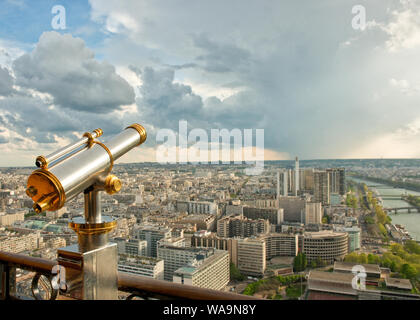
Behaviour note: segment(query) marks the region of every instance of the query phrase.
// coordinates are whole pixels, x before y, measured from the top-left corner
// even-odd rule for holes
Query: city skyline
[[[64,1],[60,4],[65,10],[65,29],[60,29],[59,10],[54,11],[55,1],[46,1],[34,7],[28,1],[4,0],[0,17],[0,120],[0,150],[3,156],[0,165],[30,165],[35,154],[46,154],[78,138],[85,131],[100,127],[110,136],[135,121],[143,123],[148,130],[149,138],[142,151],[136,151],[122,160],[126,162],[155,161],[156,135],[159,129],[176,130],[179,121],[188,120],[190,129],[263,129],[265,133],[265,160],[292,159],[297,153],[302,159],[419,158],[420,122],[417,104],[420,79],[414,70],[418,62],[420,23],[417,1],[359,1],[365,12],[366,24],[364,28],[355,28],[353,21],[360,10],[352,1],[325,1],[321,4],[306,2],[304,7],[288,2],[268,1],[263,5],[256,2],[211,2],[189,5],[185,2],[135,1]]]

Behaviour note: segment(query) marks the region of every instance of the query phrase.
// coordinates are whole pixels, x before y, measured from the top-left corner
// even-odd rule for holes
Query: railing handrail
[[[42,273],[51,273],[53,266],[58,263],[55,261],[42,258],[34,257],[26,255],[0,251],[0,262],[6,262],[17,266],[23,268],[21,269],[26,269]]]
[[[118,272],[118,288],[122,291],[137,292],[135,291],[150,293],[170,297],[176,299],[207,300],[260,300],[254,297],[228,292],[202,288],[193,286],[153,279],[141,276],[127,274],[127,273]],[[25,269],[46,274],[51,273],[53,266],[57,264],[57,261],[25,255],[0,251],[0,262],[12,264],[19,268]]]
[[[177,283],[173,283],[161,280],[158,280],[140,276],[132,275],[120,272],[118,272],[118,285],[119,289],[129,288],[131,289],[135,288],[141,291],[145,291],[181,299],[202,300],[259,300],[254,297],[227,292],[203,288]]]

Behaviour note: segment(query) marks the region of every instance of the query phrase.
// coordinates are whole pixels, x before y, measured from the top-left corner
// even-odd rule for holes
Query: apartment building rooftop
[[[354,266],[359,265],[363,267],[366,271],[367,274],[378,275],[380,278],[381,273],[381,269],[379,265],[375,264],[364,264],[345,262],[340,262],[336,261],[334,264],[334,271],[348,272],[351,273]]]

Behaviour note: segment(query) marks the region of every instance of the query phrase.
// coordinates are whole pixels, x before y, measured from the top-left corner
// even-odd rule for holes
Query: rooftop
[[[367,273],[370,273],[381,274],[381,269],[379,265],[375,264],[364,264],[345,262],[337,262],[337,260],[334,264],[334,271],[343,271],[351,273],[354,266],[359,265],[360,265],[364,268]]]
[[[389,287],[394,287],[400,289],[408,290],[412,290],[412,285],[409,279],[403,279],[393,278],[387,277],[385,280],[386,286]]]
[[[336,272],[327,272],[321,271],[311,270],[309,274],[309,280],[313,280],[324,281],[334,283],[340,283],[351,284],[354,277],[354,275],[352,274]]]
[[[315,239],[319,239],[331,237],[342,237],[343,235],[347,235],[346,233],[342,232],[334,232],[330,230],[322,230],[324,231],[312,232],[305,232],[304,234],[304,238]]]

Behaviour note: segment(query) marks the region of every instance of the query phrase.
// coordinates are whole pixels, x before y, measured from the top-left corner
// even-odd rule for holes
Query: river
[[[393,224],[399,224],[405,227],[409,234],[416,240],[420,240],[420,213],[415,212],[411,213],[401,211],[397,214],[389,213]],[[353,180],[360,183],[365,183],[371,190],[375,190],[381,197],[393,195],[398,196],[402,194],[409,194],[413,195],[420,196],[419,192],[398,188],[394,188],[391,186],[366,180],[356,178],[352,177],[348,177],[349,180]],[[387,208],[408,207],[413,207],[408,203],[399,199],[383,199],[383,206]]]

